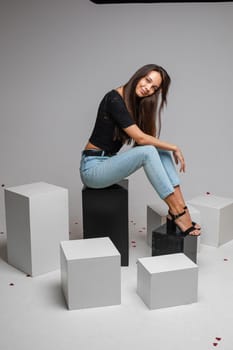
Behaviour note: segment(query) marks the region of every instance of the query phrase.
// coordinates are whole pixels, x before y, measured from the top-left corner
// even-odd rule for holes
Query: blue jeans
[[[180,184],[180,182],[171,154],[171,152],[157,149],[153,146],[147,145],[145,146],[137,146],[111,157],[101,156],[88,156],[82,155],[80,166],[80,174],[83,184],[92,188],[102,188],[107,187],[122,180],[130,175],[140,168],[143,167],[148,179],[155,190],[162,199],[166,198],[169,195],[174,192],[174,187]]]

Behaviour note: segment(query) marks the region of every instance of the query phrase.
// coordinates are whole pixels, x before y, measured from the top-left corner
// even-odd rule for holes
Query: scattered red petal
[[[136,241],[132,240],[131,243],[136,243]]]
[[[8,285],[13,286],[14,286],[14,283],[11,283]]]
[[[221,341],[222,338],[218,337],[214,338],[218,341]]]
[[[207,195],[210,195],[210,192],[206,192]]]
[[[215,347],[219,344],[217,343],[213,343],[213,347],[214,345]]]
[[[228,259],[226,258],[224,258],[224,261],[228,261]]]

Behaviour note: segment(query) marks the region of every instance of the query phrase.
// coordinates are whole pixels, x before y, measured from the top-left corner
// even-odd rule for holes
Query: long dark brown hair
[[[164,68],[155,64],[147,64],[137,70],[134,74],[129,80],[123,87],[123,97],[127,108],[133,119],[138,127],[144,132],[150,135],[154,136],[159,137],[161,129],[161,113],[163,108],[167,103],[167,95],[171,80],[168,74]],[[150,71],[156,71],[160,73],[162,80],[160,87],[155,92],[155,93],[149,96],[140,98],[136,95],[135,89],[139,80],[146,76]],[[115,130],[115,137],[119,139],[124,143],[130,143],[131,141],[128,135],[121,130]]]

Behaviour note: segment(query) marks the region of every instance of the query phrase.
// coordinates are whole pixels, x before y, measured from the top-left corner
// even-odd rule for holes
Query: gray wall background
[[[188,199],[208,191],[219,196],[233,197],[232,175],[233,171],[232,151],[233,101],[232,95],[233,79],[233,6],[231,2],[224,3],[132,4],[96,5],[86,0],[0,0],[0,202],[0,230],[5,231],[4,196],[4,187],[16,186],[39,181],[43,181],[67,188],[69,192],[70,230],[74,236],[82,236],[81,182],[79,176],[80,154],[91,132],[100,100],[107,91],[126,82],[136,69],[147,63],[156,63],[164,66],[171,75],[172,83],[168,99],[168,105],[164,112],[161,139],[178,144],[186,157],[187,171],[181,178],[184,195]],[[129,202],[130,220],[134,220],[139,228],[146,225],[146,205],[153,203],[164,206],[145,177],[142,169],[129,178]]]

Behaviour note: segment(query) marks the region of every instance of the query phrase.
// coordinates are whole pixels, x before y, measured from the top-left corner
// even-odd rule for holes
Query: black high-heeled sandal
[[[177,226],[173,219],[169,219],[167,216],[167,232],[175,232],[177,227]],[[195,228],[197,230],[201,230],[201,228],[199,227],[196,228],[195,226],[196,224],[196,222],[192,221],[192,224]],[[184,209],[184,214],[182,213],[183,216],[186,213],[185,210],[188,209],[186,205],[183,209]],[[170,215],[172,217],[173,214],[172,214],[169,209],[168,211],[168,215]]]
[[[184,231],[182,231],[180,227],[175,223],[175,220],[182,216],[186,214],[186,213],[185,209],[184,211],[178,214],[172,214],[169,210],[169,215],[173,218],[171,219],[167,218],[167,233],[175,233],[177,228],[178,228],[181,233],[185,235],[187,235],[191,233],[192,232],[198,230],[193,226],[195,225],[190,226],[189,228]],[[200,234],[199,235],[195,235],[195,236],[199,236]]]
[[[194,227],[197,223],[193,221],[192,220],[192,224]],[[187,207],[186,205],[183,209],[185,210],[189,208]],[[195,229],[200,230],[202,229],[199,227]]]

